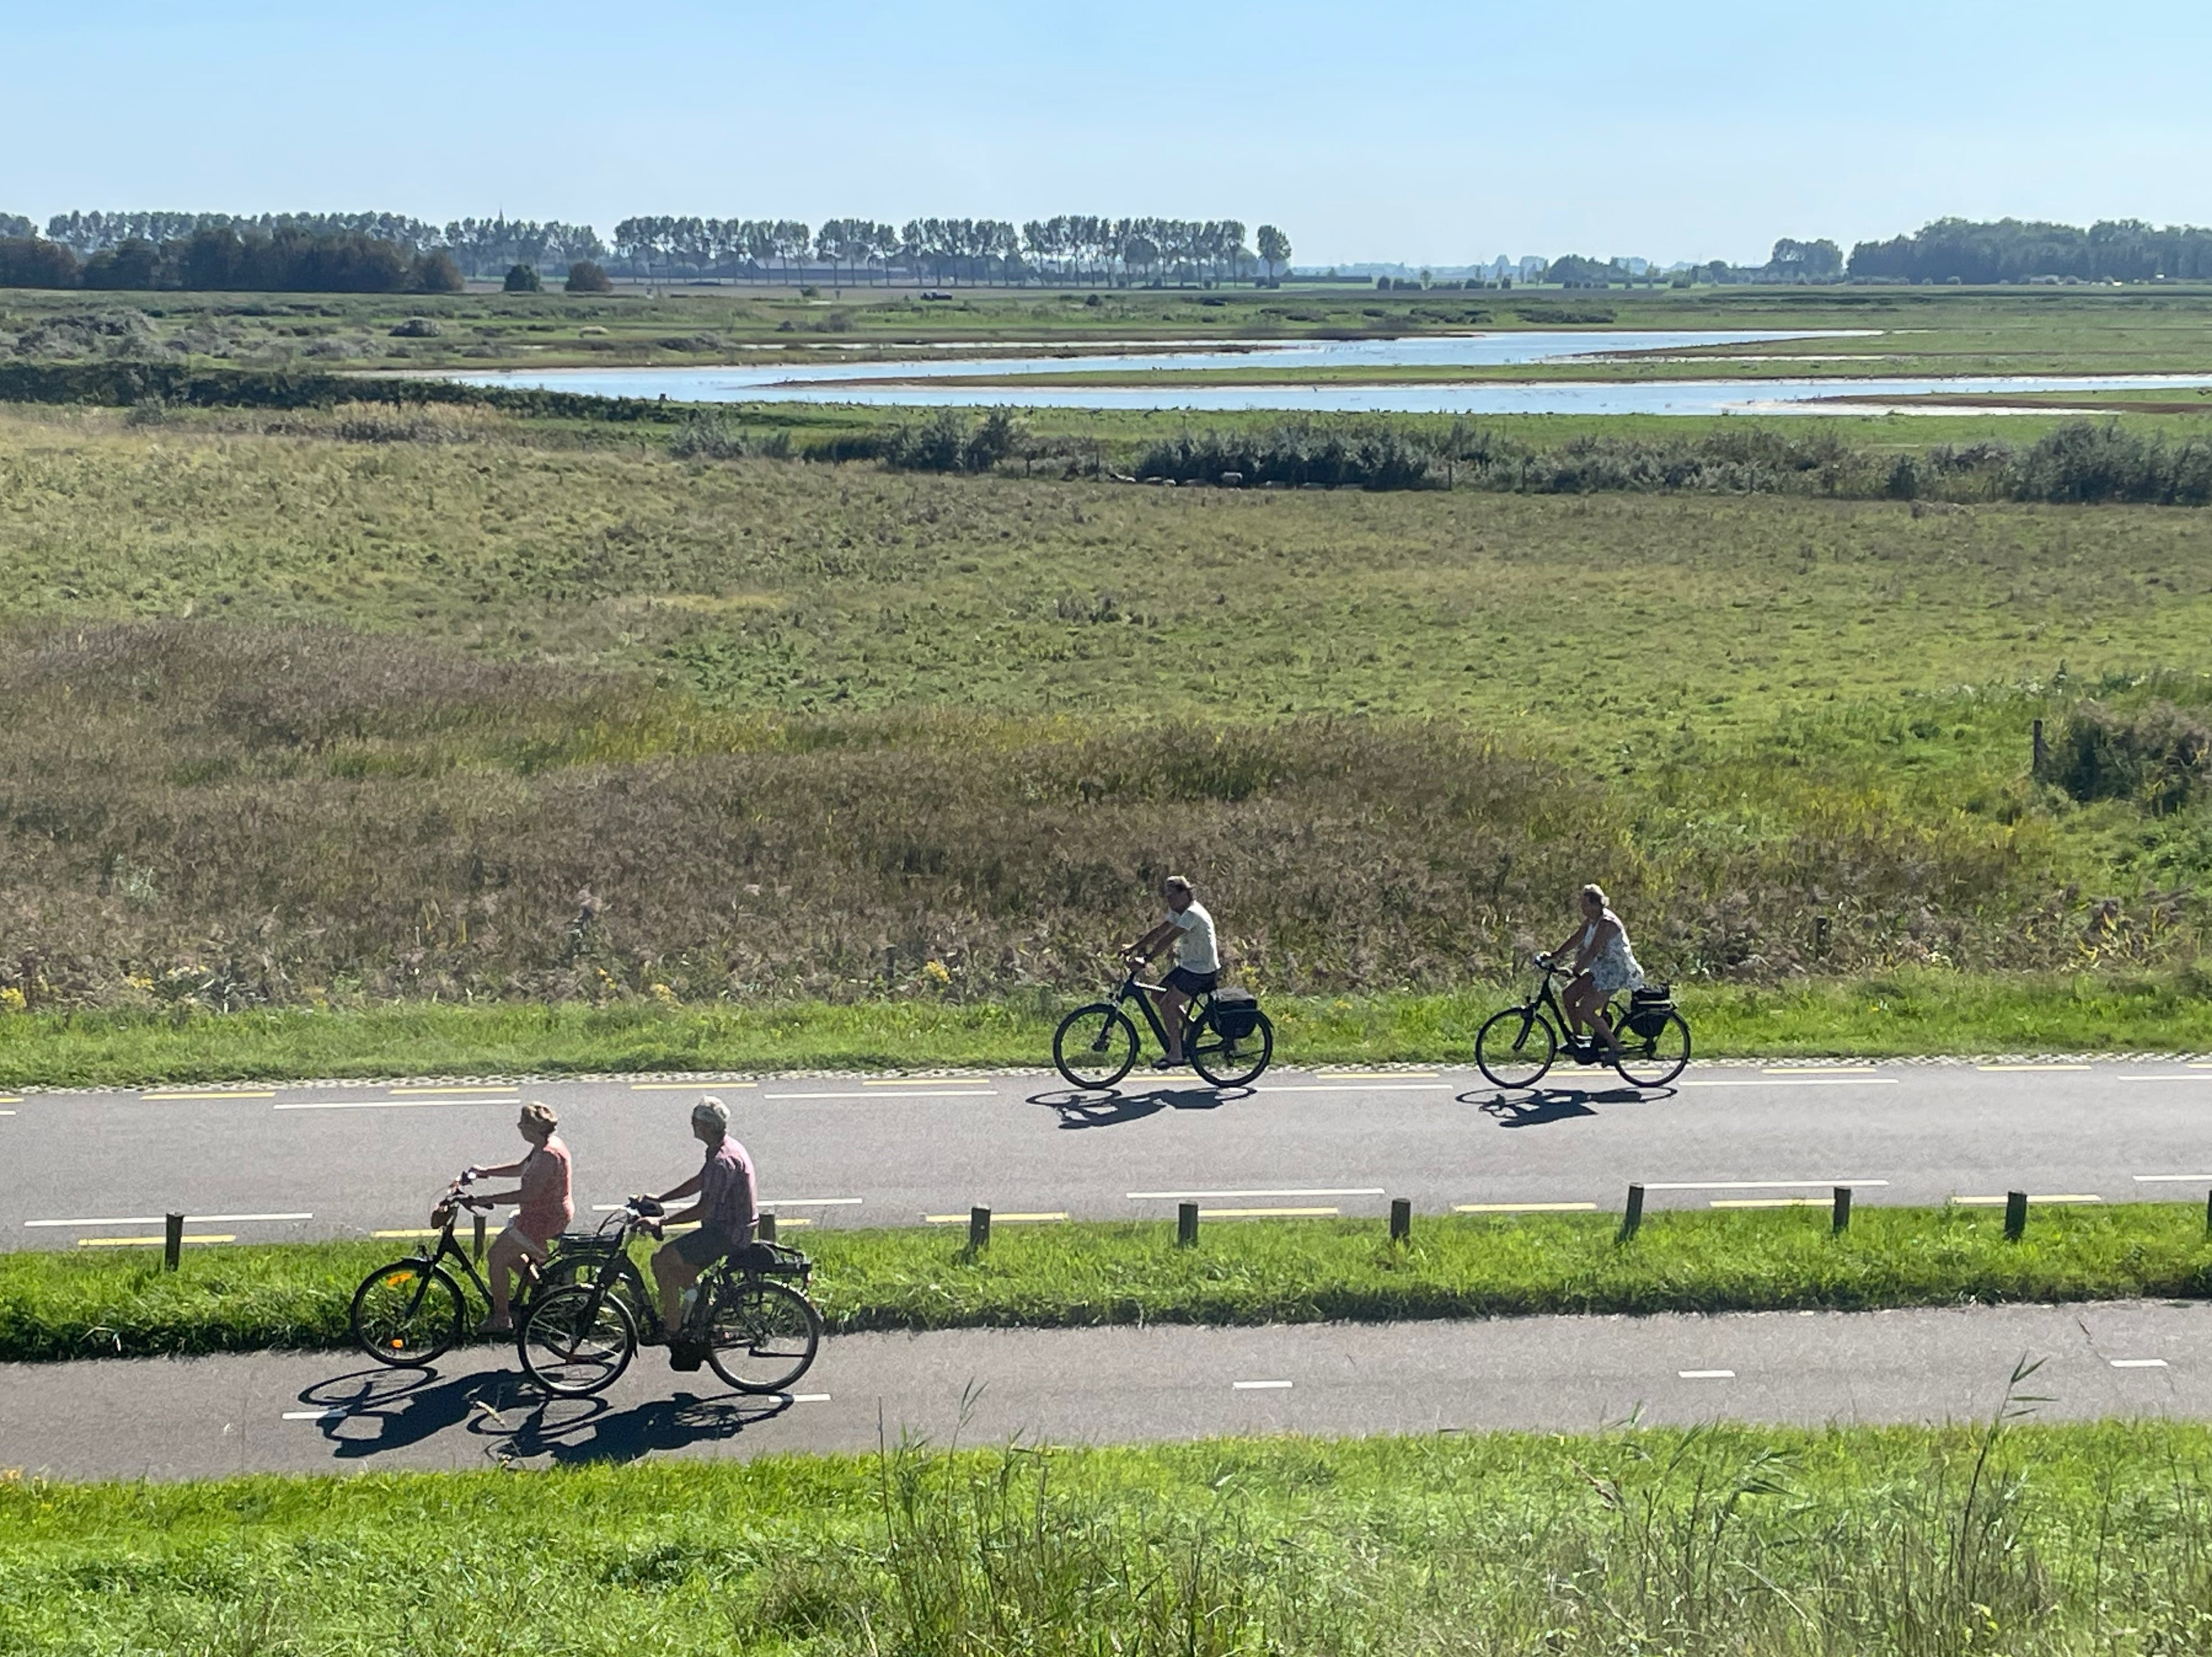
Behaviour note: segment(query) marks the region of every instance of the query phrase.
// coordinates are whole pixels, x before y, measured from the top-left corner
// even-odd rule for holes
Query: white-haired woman
[[[478,1199],[495,1204],[516,1204],[518,1215],[501,1233],[489,1250],[487,1261],[491,1314],[481,1327],[485,1333],[512,1331],[512,1279],[529,1265],[547,1259],[554,1240],[574,1218],[570,1153],[556,1134],[557,1118],[550,1106],[535,1102],[523,1105],[516,1126],[532,1150],[518,1162],[491,1168],[473,1167],[467,1171],[472,1179],[519,1177],[518,1188]]]
[[[1621,921],[1609,907],[1604,889],[1594,883],[1581,888],[1579,901],[1583,924],[1569,941],[1552,954],[1554,960],[1573,951],[1572,975],[1562,998],[1571,1035],[1593,1029],[1612,1055],[1618,1056],[1620,1045],[1603,1011],[1610,999],[1623,990],[1641,987],[1645,980]]]

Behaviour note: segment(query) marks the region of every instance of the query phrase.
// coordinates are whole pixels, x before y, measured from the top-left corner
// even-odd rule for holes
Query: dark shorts
[[[1209,974],[1198,973],[1178,965],[1168,974],[1164,980],[1166,986],[1190,996],[1210,992],[1217,986],[1219,975],[1218,972]]]
[[[732,1241],[702,1229],[677,1236],[668,1244],[679,1259],[696,1272],[702,1272],[725,1256],[743,1250],[747,1245]]]

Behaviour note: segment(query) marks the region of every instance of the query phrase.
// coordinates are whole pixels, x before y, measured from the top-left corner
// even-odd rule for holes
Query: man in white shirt
[[[1208,910],[1196,901],[1191,882],[1181,875],[1170,875],[1163,883],[1162,893],[1170,912],[1165,920],[1122,950],[1124,957],[1138,967],[1148,962],[1171,938],[1176,943],[1176,962],[1154,998],[1166,1031],[1166,1053],[1152,1067],[1164,1070],[1182,1065],[1183,1012],[1192,997],[1215,989],[1222,969],[1214,922]]]

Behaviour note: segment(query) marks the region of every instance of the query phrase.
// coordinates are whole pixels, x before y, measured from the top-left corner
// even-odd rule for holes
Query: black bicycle
[[[1123,1008],[1134,1002],[1164,1053],[1167,1049],[1167,1034],[1152,996],[1165,986],[1139,982],[1133,964],[1109,998],[1079,1007],[1063,1018],[1054,1036],[1054,1063],[1060,1072],[1073,1087],[1093,1090],[1110,1089],[1129,1071],[1139,1055],[1140,1042],[1136,1027]],[[1199,1076],[1218,1089],[1244,1086],[1257,1078],[1272,1061],[1273,1025],[1249,992],[1218,989],[1194,996],[1185,1008],[1182,1051]]]
[[[1548,956],[1538,956],[1534,962],[1543,974],[1537,993],[1529,1001],[1495,1014],[1480,1027],[1474,1041],[1474,1058],[1484,1076],[1501,1089],[1531,1089],[1547,1073],[1562,1050],[1575,1063],[1589,1065],[1610,1064],[1628,1082],[1641,1088],[1658,1088],[1673,1081],[1690,1061],[1691,1039],[1688,1027],[1674,1007],[1668,986],[1650,986],[1632,992],[1625,1005],[1618,998],[1603,1009],[1620,1045],[1610,1053],[1593,1033],[1578,1038],[1571,1033],[1553,984],[1570,974]]]
[[[435,1247],[375,1268],[358,1285],[350,1308],[350,1329],[356,1345],[368,1357],[394,1368],[428,1365],[464,1338],[468,1300],[447,1264],[455,1263],[488,1306],[490,1290],[465,1249],[454,1240],[454,1225],[461,1211],[488,1212],[493,1205],[467,1195],[468,1176],[465,1174],[453,1181],[433,1211],[433,1222],[441,1227]]]
[[[696,1370],[703,1360],[728,1385],[742,1393],[774,1393],[787,1390],[815,1362],[823,1327],[819,1312],[805,1291],[811,1280],[811,1260],[795,1249],[759,1241],[715,1263],[702,1277],[678,1329],[667,1332],[628,1247],[635,1235],[651,1231],[665,1210],[653,1198],[633,1197],[600,1227],[598,1257],[603,1268],[579,1273],[574,1280],[545,1287],[519,1320],[519,1343],[524,1369],[547,1392],[563,1396],[589,1396],[611,1386],[629,1366],[641,1338],[666,1339],[674,1369]]]

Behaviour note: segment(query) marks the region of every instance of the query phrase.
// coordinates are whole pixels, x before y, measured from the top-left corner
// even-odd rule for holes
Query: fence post
[[[1833,1188],[1832,1221],[1832,1235],[1841,1235],[1848,1230],[1850,1220],[1853,1195],[1852,1187],[1838,1186]]]
[[[1626,1205],[1617,1238],[1617,1241],[1625,1242],[1632,1239],[1639,1230],[1643,1214],[1644,1187],[1639,1182],[1629,1185]]]
[[[2019,1241],[2023,1235],[2027,1217],[2028,1199],[2025,1193],[2014,1191],[2007,1193],[2004,1225],[2004,1235],[2008,1241]]]
[[[473,1257],[478,1263],[483,1259],[486,1251],[486,1236],[487,1226],[485,1215],[480,1210],[473,1215]]]
[[[991,1211],[988,1206],[972,1206],[969,1222],[968,1245],[971,1250],[980,1250],[988,1247],[990,1241],[991,1222]]]
[[[185,1216],[180,1213],[171,1212],[165,1217],[164,1251],[164,1271],[173,1272],[179,1270],[183,1227]]]
[[[1179,1247],[1195,1247],[1198,1241],[1200,1213],[1198,1204],[1194,1201],[1183,1201],[1177,1205],[1177,1243]]]
[[[1409,1199],[1393,1199],[1390,1203],[1389,1221],[1389,1234],[1391,1241],[1395,1243],[1410,1241],[1411,1203]]]
[[[757,1215],[757,1239],[761,1241],[772,1243],[777,1241],[777,1217],[774,1211],[763,1211]]]

